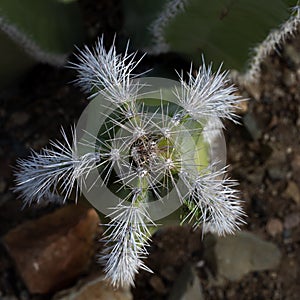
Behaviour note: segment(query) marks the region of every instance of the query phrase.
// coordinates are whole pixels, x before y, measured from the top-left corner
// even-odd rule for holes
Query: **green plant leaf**
[[[291,13],[290,8],[298,4],[296,0],[217,0],[208,1],[202,0],[195,0],[181,1],[184,6],[184,10],[177,9],[177,13],[171,13],[166,8],[166,4],[176,1],[161,1],[149,9],[145,1],[130,0],[125,2],[126,19],[125,24],[128,34],[137,48],[142,47],[150,52],[159,53],[161,40],[165,41],[168,46],[168,51],[177,53],[197,64],[201,64],[201,55],[204,54],[206,61],[213,61],[216,67],[223,61],[225,68],[244,71],[251,56],[251,50],[263,41],[272,30],[277,28],[289,18]],[[154,22],[158,22],[160,26],[153,27]]]
[[[37,62],[42,62],[57,66],[65,64],[67,55],[73,50],[74,44],[79,44],[83,39],[83,26],[77,2],[65,3],[55,0],[28,0],[24,1],[20,0],[0,0],[0,36],[1,48],[0,52],[1,56],[1,87],[12,80],[17,78]]]

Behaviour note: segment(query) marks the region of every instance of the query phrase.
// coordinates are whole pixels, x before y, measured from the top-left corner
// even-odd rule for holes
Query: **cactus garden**
[[[4,1],[0,2],[1,77],[0,86],[1,145],[0,155],[0,300],[129,299],[133,300],[214,299],[299,299],[300,243],[300,3],[295,0],[250,1],[246,0],[206,1],[199,0],[129,1],[56,0]]]

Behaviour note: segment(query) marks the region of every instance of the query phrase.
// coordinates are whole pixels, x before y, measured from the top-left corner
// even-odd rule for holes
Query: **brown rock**
[[[285,191],[286,196],[293,199],[297,204],[300,204],[300,190],[298,186],[295,182],[289,180],[288,185]]]
[[[95,210],[86,208],[78,205],[69,205],[36,220],[27,222],[10,231],[3,239],[5,245],[27,287],[31,293],[47,293],[55,291],[67,285],[86,269],[90,261],[94,254],[94,240],[97,227],[99,222],[99,218]]]
[[[245,82],[245,87],[248,93],[256,100],[260,100],[262,91],[261,87],[255,82]]]
[[[266,226],[267,233],[274,237],[275,236],[282,233],[283,229],[283,225],[281,221],[282,220],[280,220],[276,218],[273,218],[269,220]]]
[[[178,274],[177,273],[173,267],[171,266],[166,266],[161,269],[160,273],[163,277],[164,278],[170,281],[174,281]]]
[[[156,292],[160,294],[164,294],[167,293],[167,290],[165,285],[160,277],[156,275],[152,275],[149,282],[150,284]]]
[[[300,174],[300,154],[295,154],[292,160],[292,164],[291,164],[293,172],[296,173],[298,173],[294,175]]]

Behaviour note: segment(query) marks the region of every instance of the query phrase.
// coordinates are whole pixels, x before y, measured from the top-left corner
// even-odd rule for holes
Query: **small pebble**
[[[169,281],[174,281],[177,275],[176,271],[175,270],[172,266],[166,266],[168,267],[164,267],[161,271],[162,272],[160,272],[163,277],[164,278],[168,280]]]
[[[296,85],[297,81],[296,74],[294,72],[288,71],[286,70],[283,75],[283,80],[286,86],[290,87],[294,85]]]
[[[270,178],[270,179],[275,180],[281,180],[285,179],[286,175],[286,170],[279,165],[272,165],[271,167],[270,165],[267,171]]]
[[[289,181],[286,189],[284,193],[285,193],[286,196],[294,200],[296,202],[294,203],[300,204],[300,190],[298,185],[293,181]]]
[[[166,287],[161,278],[155,275],[151,277],[149,282],[150,284],[154,289],[156,291],[160,294],[165,294],[167,291]]]
[[[296,212],[298,213],[293,213],[286,216],[284,220],[284,228],[288,229],[292,229],[296,227],[300,224],[300,213]]]
[[[9,126],[10,127],[24,125],[27,123],[30,117],[30,115],[28,113],[24,112],[20,111],[22,112],[16,112],[12,114],[8,122]]]
[[[292,59],[292,61],[295,65],[299,65],[300,63],[300,55],[296,48],[291,45],[286,45],[285,48],[285,54],[291,61]]]
[[[266,229],[269,235],[272,235],[270,236],[275,237],[277,235],[282,233],[283,229],[283,225],[281,221],[277,218],[273,218],[269,220],[266,226]]]
[[[1,178],[0,179],[0,193],[2,193],[6,190],[7,186],[7,184],[5,180]]]

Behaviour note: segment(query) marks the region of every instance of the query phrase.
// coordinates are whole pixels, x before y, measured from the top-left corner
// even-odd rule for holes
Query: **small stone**
[[[286,56],[293,61],[294,64],[299,65],[300,65],[300,55],[298,50],[292,45],[286,45],[285,47],[285,51],[284,51]]]
[[[281,254],[275,244],[264,241],[253,234],[248,232],[237,232],[236,234],[224,237],[216,237],[216,243],[214,249],[216,259],[218,276],[221,278],[225,278],[232,281],[236,281],[242,279],[243,276],[252,271],[257,271],[268,270],[276,268],[280,262]]]
[[[200,281],[194,268],[189,264],[188,263],[183,269],[179,275],[173,286],[169,296],[167,300],[204,300],[204,298]]]
[[[130,291],[130,287],[119,288],[117,289],[112,286],[109,282],[105,280],[103,275],[102,275],[96,277],[92,275],[83,282],[79,282],[76,286],[70,289],[62,291],[55,295],[52,300],[133,300],[133,297]]]
[[[294,200],[297,204],[300,204],[300,190],[298,186],[295,182],[289,180],[288,185],[285,191],[285,195],[290,198]]]
[[[266,226],[266,231],[267,229],[268,234],[274,237],[277,235],[282,233],[283,229],[283,225],[281,221],[282,220],[280,220],[276,218],[273,218],[269,220]]]
[[[39,136],[35,137],[35,140],[29,145],[28,146],[33,149],[35,150],[39,150],[40,149],[49,143],[49,139],[48,136],[42,135],[43,136]]]
[[[300,213],[293,213],[288,215],[287,215],[284,220],[284,228],[287,229],[292,229],[296,227],[300,224]]]
[[[260,85],[255,82],[252,82],[248,81],[250,82],[245,82],[245,87],[248,93],[256,100],[260,100],[261,98],[262,90],[260,86]]]
[[[270,165],[268,168],[267,172],[269,177],[273,180],[281,180],[285,179],[286,175],[286,170],[281,168],[281,166],[276,164],[277,165]]]
[[[248,112],[248,101],[242,101],[238,103],[237,104],[237,108],[236,113],[239,114],[244,114]]]
[[[271,129],[277,126],[279,121],[279,118],[275,115],[273,115],[268,125],[269,126],[267,127]]]
[[[226,290],[226,297],[227,299],[231,299],[235,297],[236,295],[236,290],[234,289],[228,289],[230,290]]]
[[[15,112],[11,115],[9,120],[8,123],[8,127],[20,126],[26,124],[28,121],[30,117],[30,115],[28,113],[21,111],[17,112]]]
[[[292,164],[291,165],[294,172],[300,171],[300,154],[295,154],[292,160]]]
[[[4,244],[9,254],[15,262],[16,267],[29,291],[32,293],[42,294],[56,291],[66,286],[80,274],[87,269],[90,261],[94,254],[94,240],[99,221],[98,215],[94,209],[90,209],[77,205],[68,205],[38,219],[26,222],[17,227],[6,234],[3,239]]]
[[[283,75],[283,80],[286,86],[290,87],[295,85],[297,84],[297,80],[295,72],[289,71],[290,70],[285,70],[284,74]]]
[[[160,277],[156,275],[155,275],[151,277],[149,282],[150,284],[157,293],[162,294],[166,294],[167,290],[165,285]]]
[[[258,124],[256,119],[255,119],[254,115],[248,113],[243,116],[243,122],[246,128],[253,139],[255,140],[260,138],[262,134],[262,131]]]
[[[177,275],[177,274],[175,270],[172,266],[167,266],[163,268],[160,273],[161,273],[162,276],[169,281],[174,281]]]
[[[2,178],[0,178],[0,193],[2,193],[6,190],[7,186],[7,185],[6,181]]]
[[[252,183],[256,185],[260,185],[262,182],[265,175],[264,172],[263,168],[259,167],[257,167],[253,173],[248,173],[247,179]]]

